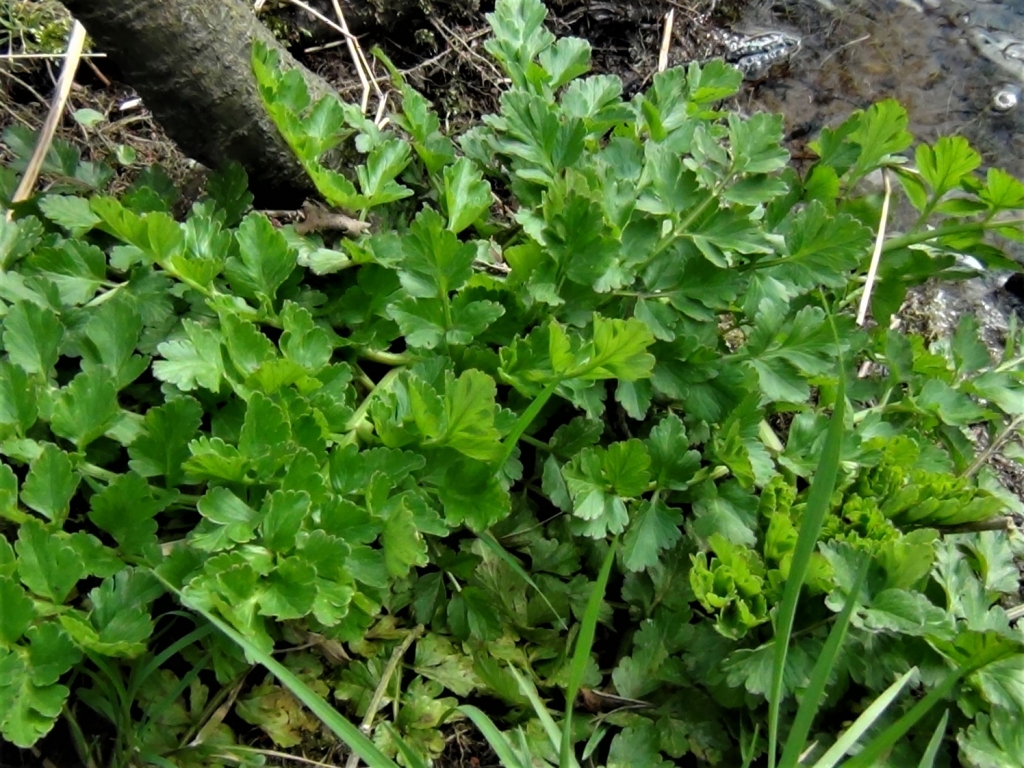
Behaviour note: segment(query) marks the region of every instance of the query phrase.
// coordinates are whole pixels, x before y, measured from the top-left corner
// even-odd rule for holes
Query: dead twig
[[[384,694],[399,663],[414,641],[424,633],[424,626],[418,626],[408,634],[394,650],[383,672],[380,680],[374,692],[365,715],[359,728],[367,737],[371,733],[373,719],[380,707]],[[359,762],[359,755],[354,752],[349,755],[345,768],[358,768]]]
[[[668,63],[668,57],[674,25],[675,12],[675,8],[670,8],[665,18],[660,50],[658,60],[658,72],[663,72],[667,69]]]
[[[85,28],[76,20],[72,27],[62,69],[57,85],[57,89],[48,115],[38,136],[35,148],[20,182],[12,198],[12,205],[28,198],[34,188],[44,161],[52,142],[57,126],[65,107],[84,46],[86,35]],[[8,209],[6,216],[9,222],[13,216],[13,209]]]
[[[891,194],[891,183],[887,169],[883,168],[882,173],[885,189],[879,225],[871,260],[856,321],[859,326],[864,326],[870,304],[871,295],[877,276],[877,271],[881,256],[885,238]]]
[[[369,231],[371,224],[368,222],[360,221],[341,213],[328,210],[310,201],[306,201],[303,205],[302,210],[305,215],[304,219],[294,226],[295,232],[301,235],[329,230],[336,230],[344,232],[351,236],[359,236]]]

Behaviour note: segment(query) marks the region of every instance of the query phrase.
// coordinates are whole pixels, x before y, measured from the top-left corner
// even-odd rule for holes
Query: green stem
[[[380,393],[388,390],[396,378],[405,369],[398,367],[389,371],[384,376],[373,388],[362,401],[347,423],[345,431],[350,434],[355,431],[365,418],[372,403],[376,396]]]
[[[966,232],[979,231],[1004,227],[1011,227],[1024,224],[1024,218],[996,220],[950,224],[930,230],[918,231],[895,237],[887,241],[883,247],[883,252],[888,252],[950,235],[961,234]]]
[[[554,393],[561,381],[557,380],[547,385],[543,391],[535,398],[521,415],[504,441],[504,449],[498,464],[499,468],[504,466],[513,453],[520,438]]]
[[[416,362],[417,358],[405,353],[394,353],[383,351],[366,349],[362,349],[357,352],[359,357],[369,361],[391,366],[395,367],[400,366],[407,366]]]
[[[552,453],[552,449],[549,444],[535,438],[529,435],[524,434],[519,438],[524,442],[547,453]]]

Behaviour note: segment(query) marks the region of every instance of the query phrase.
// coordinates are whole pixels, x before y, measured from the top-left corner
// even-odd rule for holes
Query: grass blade
[[[800,592],[803,586],[824,518],[828,510],[838,474],[844,428],[845,396],[845,379],[841,355],[838,360],[838,383],[833,410],[820,459],[808,493],[808,498],[775,626],[775,650],[769,696],[769,735],[768,752],[769,768],[775,768],[784,671]],[[838,335],[833,325],[837,346],[839,345]]]
[[[545,703],[540,698],[535,686],[516,669],[510,665],[509,670],[517,682],[522,693],[528,698],[536,713],[552,745],[553,749],[557,752],[560,748],[561,734]]]
[[[945,735],[949,716],[948,708],[944,713],[932,736],[926,749],[917,768],[933,768],[938,751]]]
[[[571,757],[572,719],[573,705],[585,673],[596,631],[597,622],[618,545],[618,537],[612,541],[588,600],[570,664],[570,669],[566,694],[566,707],[560,756],[560,765],[565,768],[575,764],[575,759]]]
[[[788,736],[780,763],[781,768],[795,768],[798,763],[816,714],[835,659],[845,639],[852,613],[856,605],[861,586],[867,574],[870,558],[865,556],[861,560],[852,590],[848,596],[842,609],[833,626],[813,669],[801,703]]]
[[[307,686],[292,672],[253,644],[229,625],[202,607],[193,604],[173,585],[154,572],[168,590],[176,595],[183,605],[198,613],[243,649],[249,657],[255,659],[277,677],[282,684],[358,755],[371,768],[399,768],[397,764],[381,752],[358,728],[339,713],[324,699]]]
[[[839,761],[848,752],[883,713],[907,684],[917,671],[917,667],[913,667],[903,675],[876,698],[832,746],[815,764],[814,768],[833,768]]]
[[[898,720],[873,739],[862,751],[845,763],[843,768],[872,768],[880,756],[889,749],[953,689],[960,680],[973,674],[989,664],[1012,655],[1013,651],[1005,649],[995,649],[994,651],[982,654],[976,663],[953,670],[940,684],[933,689]]]
[[[514,752],[509,742],[489,717],[479,709],[471,705],[464,705],[457,708],[457,710],[468,717],[476,726],[501,761],[503,768],[529,768],[529,766],[523,763]]]

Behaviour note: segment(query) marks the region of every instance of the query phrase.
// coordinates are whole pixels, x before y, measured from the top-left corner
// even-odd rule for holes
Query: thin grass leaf
[[[863,750],[844,764],[844,768],[872,768],[880,756],[888,750],[937,704],[947,696],[960,680],[971,675],[990,664],[1012,655],[1014,651],[1000,648],[984,655],[971,665],[953,670],[945,679],[899,719],[866,745]]]
[[[944,713],[932,736],[926,749],[918,765],[918,768],[933,768],[938,751],[944,738],[948,722],[949,714],[948,708]]]
[[[843,732],[834,744],[815,764],[814,768],[833,768],[839,761],[849,751],[884,712],[892,702],[899,694],[917,671],[917,667],[913,667],[878,696],[847,730]]]
[[[788,736],[780,763],[781,768],[796,768],[806,743],[807,737],[816,715],[836,657],[844,642],[852,613],[858,602],[857,598],[867,573],[871,558],[863,556],[852,589],[842,609],[833,626],[813,669],[801,703]]]
[[[601,606],[618,546],[618,536],[612,540],[596,581],[588,599],[571,661],[566,694],[566,707],[560,755],[560,765],[565,768],[576,764],[575,758],[571,758],[572,744],[572,721],[573,705],[583,679],[589,659]]]
[[[185,606],[197,612],[243,649],[249,657],[255,659],[277,677],[280,682],[364,761],[372,768],[399,768],[397,763],[387,757],[353,724],[341,715],[325,700],[306,685],[293,673],[270,656],[262,651],[230,626],[202,607],[191,603],[178,589],[157,574],[154,574]]]
[[[141,688],[164,664],[169,659],[180,651],[198,641],[213,631],[212,625],[206,624],[197,628],[172,644],[159,654],[150,657],[146,663],[136,666],[132,671],[129,681],[128,692],[134,697]],[[189,618],[194,620],[194,616]]]
[[[467,716],[476,726],[501,761],[504,768],[530,768],[530,766],[522,762],[514,752],[510,743],[488,716],[477,708],[471,705],[464,705],[457,708],[459,712]]]
[[[529,574],[509,552],[489,533],[486,532],[479,536],[480,540],[486,545],[522,579],[535,590],[560,623],[563,630],[568,631],[568,624],[555,608],[544,593]]]
[[[517,682],[522,693],[528,698],[552,745],[553,749],[557,752],[560,747],[561,733],[546,705],[541,699],[534,684],[523,676],[518,670],[510,665],[509,670]]]
[[[139,756],[144,762],[144,764],[158,766],[158,768],[179,768],[178,765],[165,758],[150,752],[140,752]]]
[[[591,735],[584,747],[582,756],[584,760],[589,760],[604,739],[609,730],[600,725]]]
[[[841,354],[837,361],[838,383],[834,405],[821,457],[810,485],[807,502],[781,604],[776,619],[775,643],[771,685],[769,692],[769,735],[768,752],[769,768],[775,768],[776,764],[779,722],[785,665],[799,597],[815,549],[822,524],[829,507],[839,470],[844,423],[845,403],[845,379]],[[838,332],[829,313],[829,317],[837,347],[841,347]]]
[[[168,708],[172,706],[205,668],[212,655],[207,653],[195,664],[161,700],[154,706],[146,709],[146,718],[139,726],[136,738],[141,739],[148,729],[160,720]]]

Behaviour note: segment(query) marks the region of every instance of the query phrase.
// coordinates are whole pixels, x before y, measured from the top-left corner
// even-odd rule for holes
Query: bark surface
[[[328,84],[295,61],[251,11],[243,0],[62,0],[70,12],[83,23],[99,50],[107,52],[166,132],[186,154],[214,169],[235,160],[247,170],[253,190],[265,203],[296,204],[313,188],[267,114],[260,99],[250,64],[252,43],[256,39],[279,50],[282,66],[300,68],[315,99],[331,90]],[[353,16],[363,22],[361,13]]]

